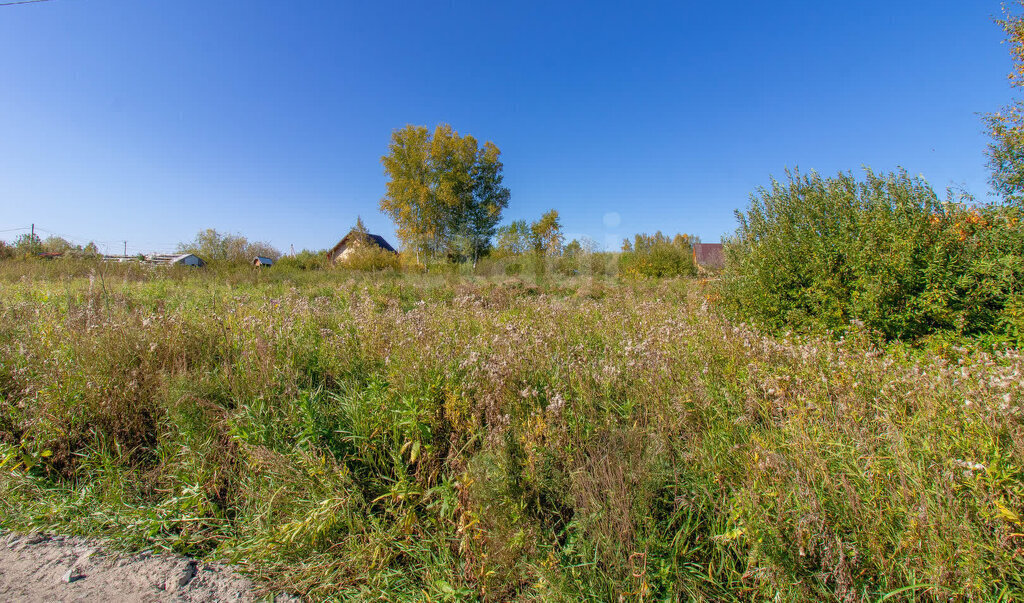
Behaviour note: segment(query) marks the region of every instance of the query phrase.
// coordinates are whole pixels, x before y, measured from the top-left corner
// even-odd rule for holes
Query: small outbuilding
[[[360,234],[357,230],[353,229],[338,242],[327,254],[328,259],[332,262],[337,262],[342,260],[360,244]],[[380,235],[366,233],[364,235],[366,244],[371,245],[392,253],[398,252]]]
[[[724,267],[724,248],[722,243],[695,243],[693,247],[694,261],[696,266],[700,269],[707,271],[712,271],[719,270]]]
[[[167,265],[165,266],[179,265],[195,267],[204,267],[206,262],[194,254],[189,253],[185,254],[155,254],[146,257],[146,263],[153,265]]]
[[[274,264],[274,260],[270,258],[262,256],[256,256],[253,261],[253,265],[256,267],[269,267]]]

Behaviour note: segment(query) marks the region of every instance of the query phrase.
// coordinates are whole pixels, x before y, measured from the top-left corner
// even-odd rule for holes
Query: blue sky
[[[1005,76],[1011,64],[998,27],[991,22],[999,3],[974,1],[752,2],[398,2],[55,0],[0,8],[0,232],[9,241],[31,223],[81,242],[94,240],[116,253],[126,238],[130,252],[167,251],[207,226],[271,242],[282,250],[330,247],[361,214],[371,230],[394,239],[393,224],[377,210],[385,181],[380,162],[392,131],[409,123],[433,127],[442,122],[501,147],[512,199],[505,219],[535,218],[548,208],[558,208],[569,236],[583,234],[612,247],[634,232],[691,232],[709,242],[734,229],[733,211],[746,205],[749,193],[789,166],[829,173],[868,165],[879,171],[902,166],[939,187],[955,185],[988,199],[981,112],[995,110],[1012,98]]]

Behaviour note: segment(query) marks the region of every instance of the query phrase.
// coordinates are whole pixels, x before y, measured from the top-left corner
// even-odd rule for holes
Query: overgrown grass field
[[[160,271],[93,264],[0,262],[0,526],[109,537],[129,548],[160,548],[236,562],[270,586],[320,599],[517,601],[830,600],[852,601],[1015,600],[1024,597],[1023,359],[1015,348],[948,346],[935,353],[895,345],[879,349],[870,334],[851,329],[842,340],[767,335],[719,314],[714,284],[695,280],[625,281],[610,278],[546,279],[284,271]]]

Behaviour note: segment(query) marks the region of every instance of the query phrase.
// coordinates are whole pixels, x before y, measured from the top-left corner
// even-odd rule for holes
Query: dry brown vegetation
[[[645,600],[829,600],[1016,599],[1024,595],[1022,378],[1024,363],[1017,349],[949,347],[941,356],[900,347],[876,348],[870,335],[853,329],[843,340],[769,336],[719,315],[700,284],[687,280],[625,283],[601,278],[539,281],[331,272],[162,272],[72,264],[29,267],[17,262],[0,265],[0,511],[3,526],[116,536],[128,547],[160,547],[234,561],[269,583],[318,599]]]

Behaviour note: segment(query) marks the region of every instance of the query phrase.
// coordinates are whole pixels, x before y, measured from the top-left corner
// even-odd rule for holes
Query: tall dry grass
[[[320,599],[449,600],[893,600],[1012,600],[1022,597],[1022,360],[1018,350],[951,348],[942,356],[873,347],[870,335],[853,331],[841,341],[768,336],[719,316],[698,285],[686,280],[624,283],[604,279],[544,280],[287,272],[169,273],[91,267],[31,269],[0,263],[0,522],[5,527],[105,535],[131,547],[158,547],[233,560],[272,585]]]

